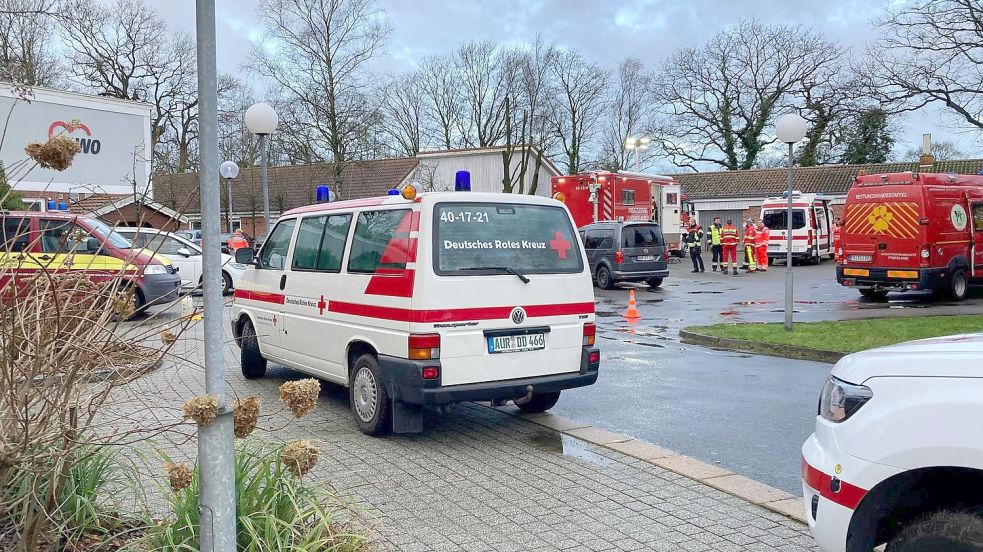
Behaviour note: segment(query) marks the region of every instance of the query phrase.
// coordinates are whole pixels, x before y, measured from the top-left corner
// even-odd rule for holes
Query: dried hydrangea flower
[[[196,396],[189,400],[183,405],[182,410],[185,418],[194,420],[200,426],[206,426],[212,423],[216,419],[219,405],[219,400],[215,395]]]
[[[169,330],[164,330],[161,334],[161,340],[164,345],[170,345],[176,342],[178,336],[173,332]]]
[[[315,465],[317,461],[319,453],[318,449],[306,440],[297,440],[287,443],[283,448],[280,456],[281,460],[288,470],[292,472],[296,477],[301,477],[310,471]]]
[[[238,402],[234,410],[234,433],[236,438],[244,438],[251,434],[257,425],[260,411],[260,402],[258,397],[252,396],[240,402]]]
[[[164,469],[167,475],[171,489],[176,492],[189,487],[192,481],[193,475],[193,469],[186,464],[180,463],[165,462]]]
[[[26,154],[39,164],[39,166],[46,169],[53,169],[58,171],[62,171],[71,166],[73,160],[76,153],[80,152],[80,146],[78,142],[66,136],[57,136],[44,143],[30,143],[25,149]]]
[[[316,405],[320,390],[320,384],[316,379],[310,378],[302,380],[287,382],[280,386],[280,399],[287,408],[291,410],[295,418],[300,418],[313,410]]]

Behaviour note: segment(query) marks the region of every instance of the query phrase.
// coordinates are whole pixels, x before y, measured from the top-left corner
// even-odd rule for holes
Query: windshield
[[[580,273],[583,269],[580,241],[571,224],[566,210],[560,207],[510,203],[441,203],[435,207],[434,268],[436,273],[442,275],[502,274],[502,269],[507,268],[523,274]],[[486,267],[478,271],[474,267]]]
[[[777,210],[765,211],[762,218],[765,226],[771,230],[783,230],[787,229],[787,212],[784,210]],[[805,227],[805,211],[801,209],[793,209],[793,229],[800,229]]]
[[[660,228],[656,225],[626,225],[622,230],[622,247],[626,248],[651,247],[666,245]]]
[[[112,229],[104,223],[96,219],[85,218],[86,223],[94,230],[96,234],[117,249],[128,249],[132,248],[131,242],[125,237]]]

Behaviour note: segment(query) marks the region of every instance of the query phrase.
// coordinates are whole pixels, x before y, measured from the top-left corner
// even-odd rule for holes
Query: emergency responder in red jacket
[[[229,239],[227,244],[230,254],[234,254],[236,250],[245,247],[249,247],[249,243],[243,235],[242,230],[236,230],[233,234]]]
[[[745,258],[744,266],[741,267],[749,272],[756,272],[755,249],[755,235],[756,233],[754,221],[751,219],[747,219],[744,229],[743,246]]]
[[[755,251],[757,259],[757,271],[765,273],[768,269],[768,246],[770,239],[770,229],[765,226],[762,219],[758,219],[756,224],[755,241]]]
[[[837,218],[834,223],[832,232],[833,234],[833,244],[834,258],[836,262],[840,262],[842,259],[840,244],[842,227],[843,227],[843,219]]]
[[[722,251],[721,269],[722,273],[727,274],[729,265],[733,275],[737,276],[737,251],[739,238],[737,229],[733,224],[733,220],[727,220],[726,224],[720,231],[720,240]]]

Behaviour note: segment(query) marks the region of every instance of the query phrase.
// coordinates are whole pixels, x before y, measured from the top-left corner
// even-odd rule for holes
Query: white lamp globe
[[[228,179],[232,179],[236,178],[239,172],[239,167],[235,162],[231,161],[224,161],[220,166],[220,173],[222,177]]]
[[[787,114],[778,119],[776,126],[776,132],[778,139],[782,142],[791,144],[801,141],[805,136],[807,132],[807,121],[797,114]]]
[[[248,108],[245,114],[245,123],[250,132],[259,135],[266,135],[270,134],[277,128],[279,120],[274,108],[268,104],[260,102],[253,105]]]

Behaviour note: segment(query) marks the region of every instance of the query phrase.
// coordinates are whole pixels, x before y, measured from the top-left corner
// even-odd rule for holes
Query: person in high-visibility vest
[[[765,273],[768,269],[768,246],[770,239],[770,229],[766,227],[762,219],[757,220],[755,239],[755,249],[757,260],[757,271]]]
[[[745,226],[743,240],[745,260],[744,266],[742,268],[749,272],[753,272],[756,271],[755,251],[755,238],[756,232],[754,222],[752,219],[748,219]]]
[[[738,275],[737,268],[737,250],[739,238],[737,229],[733,224],[733,220],[727,220],[726,225],[720,231],[720,239],[723,252],[722,254],[721,269],[722,273],[728,274],[728,263],[734,276]]]
[[[242,248],[249,247],[249,243],[243,235],[241,230],[236,230],[233,234],[228,240],[227,247],[232,255],[238,249]]]
[[[721,238],[721,218],[715,217],[710,227],[708,237],[712,255],[712,271],[716,272],[719,266],[721,270],[723,270],[723,266]]]
[[[695,221],[690,223],[688,232],[683,238],[685,244],[690,254],[693,265],[693,273],[705,272],[705,267],[701,255],[701,245],[703,241],[703,232]]]
[[[842,259],[842,252],[840,246],[841,233],[843,225],[843,221],[841,218],[837,218],[834,222],[832,233],[833,233],[833,249],[835,262],[840,262]]]

